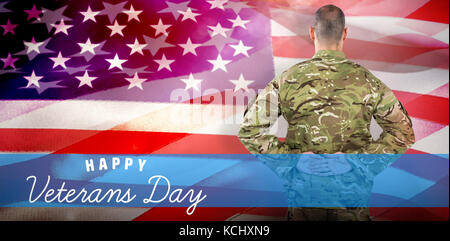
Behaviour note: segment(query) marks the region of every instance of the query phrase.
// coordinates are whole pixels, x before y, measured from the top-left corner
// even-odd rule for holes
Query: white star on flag
[[[93,50],[101,44],[92,44],[89,38],[88,38],[86,42],[87,43],[78,43],[78,45],[82,48],[80,52],[80,54],[82,54],[86,52],[89,52],[95,55],[95,50]]]
[[[224,5],[229,1],[227,0],[208,0],[207,2],[211,5],[210,9],[218,8],[224,10]]]
[[[43,42],[36,42],[34,38],[33,36],[31,42],[28,42],[24,41],[24,45],[28,48],[27,49],[26,53],[28,54],[33,51],[34,51],[39,54],[40,52],[39,47],[43,44],[45,43]]]
[[[45,82],[41,82],[40,81],[39,86],[36,86],[23,87],[19,88],[22,89],[26,88],[35,89],[38,94],[40,95],[47,90],[53,88],[58,88],[56,89],[62,88],[66,88],[66,86],[63,86],[59,85],[62,80],[57,80],[55,81]]]
[[[28,80],[28,84],[27,84],[26,88],[30,87],[32,85],[39,87],[39,82],[38,81],[44,77],[42,76],[36,76],[35,72],[33,69],[31,76],[24,76],[24,78]]]
[[[127,1],[116,3],[118,4],[114,4],[106,3],[104,0],[103,3],[104,8],[101,12],[102,15],[107,15],[110,22],[111,22],[117,18],[117,15],[121,13],[125,10],[124,7],[127,3]]]
[[[171,64],[176,60],[170,60],[166,59],[165,55],[163,54],[161,59],[159,60],[153,60],[159,64],[158,70],[156,71],[160,71],[161,69],[165,68],[170,71],[172,71],[170,67],[170,63]]]
[[[202,45],[200,44],[193,44],[190,39],[189,37],[186,43],[187,44],[179,44],[183,49],[183,56],[187,54],[187,53],[191,53],[197,56],[197,54],[195,50],[197,48]]]
[[[186,21],[184,20],[190,19],[194,21],[194,22],[198,22],[197,21],[195,17],[201,14],[197,13],[193,13],[191,8],[189,8],[184,12],[180,10],[178,12],[183,15],[183,17],[181,21]]]
[[[68,35],[68,34],[67,30],[72,27],[74,26],[72,25],[65,25],[64,21],[62,18],[60,22],[58,23],[60,24],[51,24],[52,27],[56,27],[54,28],[56,29],[54,35],[56,35],[56,34],[61,32],[67,35]]]
[[[130,48],[131,48],[130,56],[131,55],[135,54],[133,53],[138,53],[142,55],[144,55],[143,52],[143,48],[147,46],[147,44],[140,44],[137,39],[138,38],[136,38],[133,44],[125,44]]]
[[[38,23],[45,23],[48,32],[49,31],[50,31],[52,27],[52,23],[53,24],[61,20],[62,19],[68,20],[69,18],[63,15],[63,13],[68,6],[66,5],[55,10],[45,9],[47,8],[42,8],[42,13],[44,13],[43,16],[38,19]]]
[[[134,78],[125,78],[129,83],[130,81],[130,84],[128,88],[128,89],[132,89],[130,88],[136,87],[142,90],[143,90],[142,83],[146,81],[146,79],[143,79],[139,78],[138,73],[136,72],[133,77]]]
[[[123,70],[122,64],[128,60],[124,59],[119,59],[118,54],[116,53],[113,59],[104,59],[110,63],[110,66],[108,70],[113,69],[115,67],[120,68],[118,69]]]
[[[208,26],[212,31],[213,29],[213,31],[211,35],[211,37],[215,37],[214,36],[219,34],[226,38],[227,37],[226,32],[232,30],[228,28],[223,28],[219,22],[216,26]]]
[[[50,57],[51,60],[55,62],[54,63],[53,68],[57,68],[55,67],[60,66],[64,68],[65,69],[67,68],[65,64],[65,62],[69,60],[71,58],[67,58],[63,57],[62,56],[61,52],[59,52],[57,57]]]
[[[79,88],[84,85],[87,85],[92,88],[93,87],[91,82],[97,78],[98,77],[92,77],[88,75],[88,71],[86,70],[83,76],[76,76],[74,77],[81,81],[80,82],[80,83],[78,87]]]
[[[220,54],[219,54],[216,60],[209,60],[207,61],[214,65],[211,72],[214,72],[216,70],[221,69],[226,72],[227,72],[226,65],[233,61],[229,60],[223,60]]]
[[[186,9],[190,2],[191,1],[186,1],[179,3],[174,3],[167,1],[164,2],[169,6],[157,12],[160,13],[171,13],[177,21],[177,19],[179,18],[180,12],[178,11],[184,10]]]
[[[128,11],[124,11],[122,12],[128,15],[128,19],[127,21],[129,22],[134,19],[138,21],[139,23],[140,21],[138,17],[139,14],[142,13],[142,10],[135,10],[133,6],[134,5],[130,5],[130,9]]]
[[[164,48],[175,47],[174,45],[169,43],[165,41],[167,38],[166,36],[162,35],[158,36],[160,37],[152,38],[144,35],[144,40],[147,45],[144,49],[146,49],[150,51],[151,55],[155,56],[158,52],[163,50]]]
[[[125,25],[119,25],[116,19],[114,22],[114,25],[107,25],[107,27],[111,29],[111,32],[110,37],[114,35],[114,34],[118,34],[122,36],[124,36],[122,32],[122,30],[127,26]]]
[[[161,17],[158,22],[158,24],[154,25],[149,25],[153,28],[157,30],[156,31],[155,36],[157,36],[161,33],[167,36],[168,35],[167,30],[167,29],[171,27],[170,23],[169,25],[165,25],[162,21]]]
[[[229,19],[233,24],[232,28],[238,27],[242,27],[243,29],[247,29],[245,25],[246,24],[250,22],[250,20],[242,20],[238,14],[236,18],[236,19],[232,20],[234,19]]]
[[[185,90],[187,90],[191,88],[196,89],[194,90],[199,90],[199,86],[198,85],[203,81],[200,79],[195,79],[192,73],[191,72],[188,78],[189,79],[181,79],[181,81],[185,83]]]
[[[90,20],[94,22],[96,22],[95,16],[99,14],[101,12],[99,11],[92,11],[89,5],[87,11],[83,12],[79,12],[84,16],[83,22],[82,20],[83,23],[88,20]]]
[[[237,80],[231,80],[229,81],[235,85],[234,92],[239,91],[237,90],[242,89],[246,92],[248,92],[249,91],[248,86],[249,85],[255,81],[251,80],[245,80],[243,74],[240,74],[239,79]]]
[[[239,54],[242,54],[248,57],[249,57],[248,52],[248,50],[252,49],[254,47],[249,46],[245,46],[242,41],[241,39],[239,42],[239,44],[235,45],[230,45],[235,51],[233,56],[235,56]]]

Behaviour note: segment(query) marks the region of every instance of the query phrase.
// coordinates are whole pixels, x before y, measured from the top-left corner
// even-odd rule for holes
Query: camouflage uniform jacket
[[[281,154],[300,153],[310,151],[317,153],[334,153],[338,152],[349,153],[403,153],[414,143],[415,139],[411,121],[406,110],[393,93],[385,84],[363,67],[346,59],[343,52],[331,50],[320,50],[309,60],[296,64],[271,81],[264,90],[259,93],[253,103],[249,105],[239,132],[239,139],[251,153],[260,154]],[[269,129],[281,114],[286,119],[289,125],[285,142],[280,142],[276,136],[269,134]],[[373,140],[370,131],[370,124],[372,116],[382,128],[383,132],[378,140]]]

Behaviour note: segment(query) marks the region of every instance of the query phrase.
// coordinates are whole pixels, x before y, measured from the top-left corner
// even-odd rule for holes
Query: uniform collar
[[[346,57],[344,53],[345,52],[334,50],[318,50],[313,57],[314,58],[325,58],[343,58],[345,59]]]

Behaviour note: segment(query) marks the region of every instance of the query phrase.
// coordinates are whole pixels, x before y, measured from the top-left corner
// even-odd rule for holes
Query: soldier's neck
[[[316,53],[321,50],[332,50],[339,51],[343,52],[343,45],[342,43],[338,44],[330,45],[322,45],[318,43],[315,43],[315,51]]]

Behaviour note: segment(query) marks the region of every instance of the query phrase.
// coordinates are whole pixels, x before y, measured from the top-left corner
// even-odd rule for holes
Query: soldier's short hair
[[[320,42],[330,43],[338,43],[342,36],[345,26],[345,16],[342,10],[338,7],[334,5],[325,5],[318,9],[315,14],[313,26],[315,30],[316,36]]]

